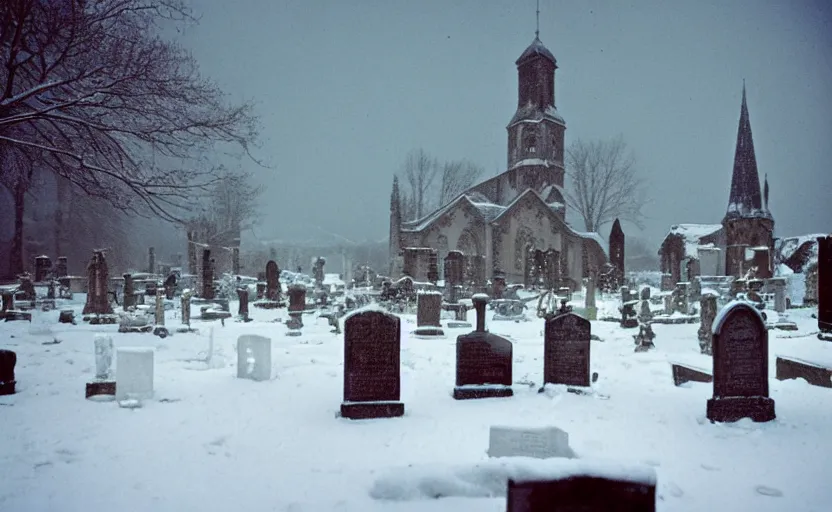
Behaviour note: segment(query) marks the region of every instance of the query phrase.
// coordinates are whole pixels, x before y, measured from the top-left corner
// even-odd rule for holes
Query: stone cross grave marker
[[[734,301],[725,306],[714,321],[712,342],[713,350],[713,398],[708,400],[706,416],[713,422],[732,422],[748,417],[757,422],[765,422],[775,419],[775,401],[769,397],[768,368],[768,332],[760,313],[746,302]]]
[[[472,297],[477,316],[476,330],[468,334],[458,336],[456,346],[456,384],[453,391],[453,398],[458,400],[500,397],[509,397],[513,395],[512,384],[513,346],[510,341],[500,336],[489,333],[485,330],[485,313],[488,296],[483,294],[477,294]]]
[[[265,381],[271,379],[271,339],[267,337],[256,335],[243,335],[238,338],[237,347],[237,377],[257,381]]]
[[[267,261],[266,270],[266,299],[272,301],[278,301],[280,296],[279,271],[278,264],[273,260]]]
[[[116,399],[119,401],[131,399],[149,399],[153,397],[154,389],[154,349],[149,347],[123,347],[117,349],[116,354],[117,367],[116,374]]]
[[[497,426],[490,427],[488,457],[528,457],[544,459],[557,457],[564,458],[574,458],[575,454],[569,445],[569,438],[568,433],[556,427],[534,428],[517,428]]]
[[[361,311],[348,316],[345,321],[344,336],[344,395],[341,407],[341,416],[350,419],[360,419],[394,417],[404,415],[404,405],[400,400],[400,343],[401,329],[399,317],[382,311]]]
[[[573,386],[590,386],[590,349],[591,325],[589,321],[574,313],[564,313],[548,318],[545,323],[544,340],[544,383],[563,384]]]

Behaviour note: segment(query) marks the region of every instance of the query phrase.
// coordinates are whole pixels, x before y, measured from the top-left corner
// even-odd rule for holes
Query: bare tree
[[[566,152],[566,171],[570,181],[566,199],[568,206],[574,209],[584,222],[586,231],[596,232],[600,227],[616,218],[629,221],[641,228],[643,219],[642,208],[646,202],[645,183],[638,174],[634,157],[627,149],[626,144],[620,136],[611,140],[585,141],[580,140],[573,142]]]
[[[158,36],[159,24],[189,22],[195,19],[182,0],[53,0],[6,0],[0,3],[0,143],[0,152],[24,152],[41,167],[64,177],[86,194],[104,200],[114,208],[140,215],[155,215],[171,221],[182,221],[196,194],[207,193],[217,177],[207,159],[216,146],[237,147],[245,155],[256,136],[256,121],[250,105],[228,106],[217,86],[199,76],[196,63],[186,51]],[[22,255],[12,255],[12,272],[21,272]],[[16,250],[23,231],[15,230]],[[17,205],[16,216],[23,217],[23,205]]]
[[[457,160],[444,163],[442,167],[442,173],[439,194],[439,206],[445,205],[457,196],[475,184],[477,180],[483,173],[483,168],[467,160]]]
[[[219,178],[210,193],[207,211],[208,217],[216,227],[216,232],[219,236],[224,233],[239,232],[253,227],[259,219],[258,199],[264,189],[251,184],[252,175],[239,169],[231,170],[223,168]]]
[[[430,208],[430,196],[429,192],[437,175],[438,169],[437,161],[422,149],[417,149],[408,153],[405,163],[404,172],[406,181],[409,187],[409,195],[415,207],[414,218],[420,218],[424,215],[426,208]]]

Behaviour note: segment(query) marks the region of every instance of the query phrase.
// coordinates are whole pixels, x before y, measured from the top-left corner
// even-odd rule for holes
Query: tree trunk
[[[12,276],[17,276],[23,273],[24,269],[23,247],[25,196],[26,188],[24,178],[21,176],[16,182],[14,188],[15,216],[14,231],[14,235],[12,240],[10,256],[10,264],[9,269]]]

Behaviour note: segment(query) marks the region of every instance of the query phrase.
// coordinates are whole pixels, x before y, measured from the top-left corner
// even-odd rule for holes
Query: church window
[[[536,153],[536,137],[533,132],[525,135],[524,140],[524,148],[527,153]]]

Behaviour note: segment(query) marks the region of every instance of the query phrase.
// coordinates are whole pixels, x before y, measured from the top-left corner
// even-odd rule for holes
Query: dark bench
[[[712,374],[706,370],[683,364],[684,363],[673,362],[671,364],[674,383],[675,386],[679,386],[687,382],[697,382],[710,383],[714,380]]]
[[[806,380],[809,384],[822,387],[832,388],[832,368],[824,365],[791,357],[787,356],[777,356],[776,363],[776,378],[779,380],[784,380],[802,378]]]

